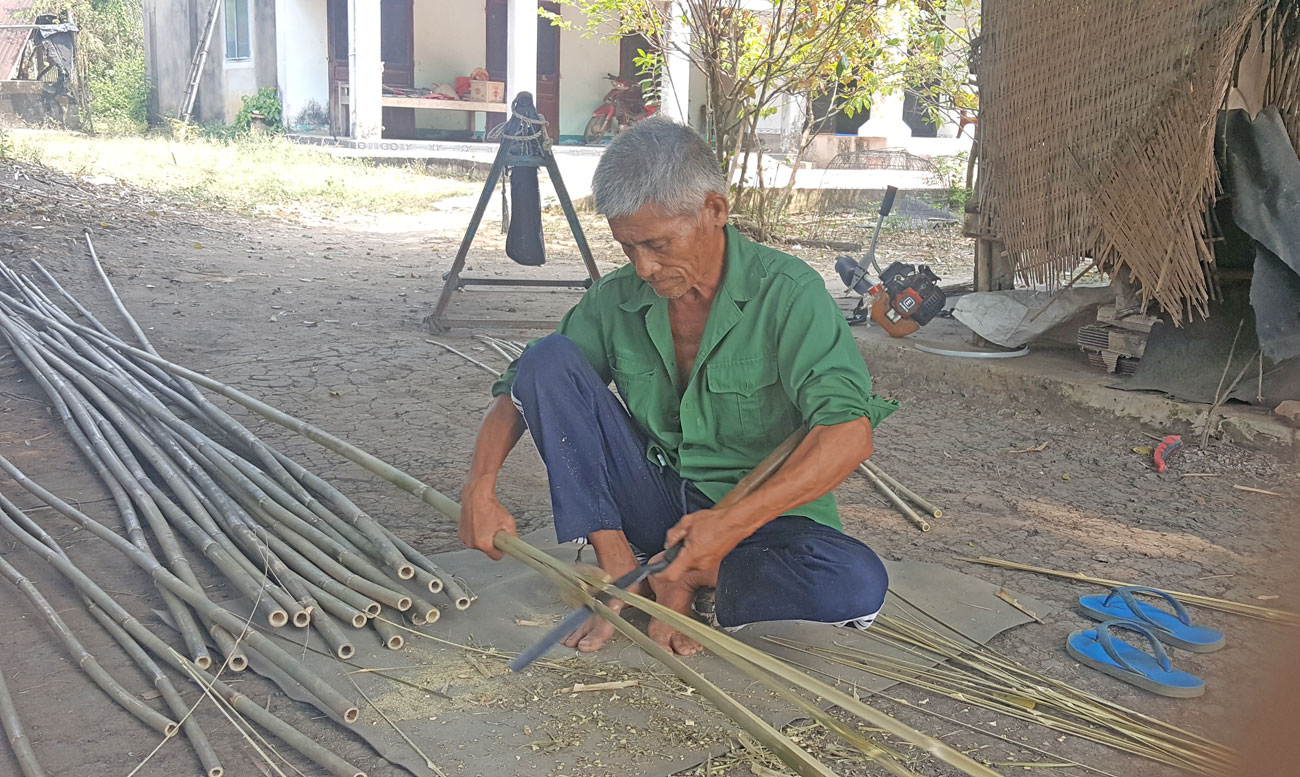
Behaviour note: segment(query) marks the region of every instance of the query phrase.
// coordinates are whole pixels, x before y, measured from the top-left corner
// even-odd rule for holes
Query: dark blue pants
[[[557,537],[561,543],[584,537],[598,530],[622,530],[635,550],[653,555],[664,548],[666,532],[686,513],[709,508],[714,502],[668,467],[658,468],[646,459],[646,441],[622,405],[586,361],[574,343],[563,335],[551,335],[534,344],[520,359],[512,393],[547,468]],[[832,528],[799,516],[782,516],[764,525],[727,555],[719,568],[715,615],[723,627],[770,620],[800,620],[867,625],[883,603],[888,583],[883,564],[867,545]]]

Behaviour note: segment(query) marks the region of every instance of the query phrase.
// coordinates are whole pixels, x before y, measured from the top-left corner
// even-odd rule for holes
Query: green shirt
[[[647,458],[658,466],[670,466],[716,502],[799,426],[835,425],[866,416],[874,428],[898,406],[871,393],[870,375],[841,311],[826,289],[823,278],[800,259],[750,241],[728,225],[723,281],[712,303],[697,356],[686,385],[680,386],[666,299],[658,297],[629,264],[601,278],[566,315],[556,331],[572,339],[603,381],[612,379],[629,412],[647,438]],[[841,529],[834,495],[829,494],[787,512]],[[493,396],[509,392],[516,371],[513,364],[493,387]]]

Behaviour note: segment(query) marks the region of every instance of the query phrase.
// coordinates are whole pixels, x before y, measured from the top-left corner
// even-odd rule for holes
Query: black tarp
[[[1252,119],[1246,111],[1229,111],[1221,117],[1216,154],[1224,190],[1224,203],[1215,210],[1224,233],[1214,252],[1220,268],[1253,268],[1249,289],[1224,281],[1223,296],[1211,309],[1209,319],[1177,328],[1165,323],[1153,327],[1136,374],[1114,387],[1131,390],[1158,390],[1187,401],[1213,402],[1222,380],[1225,389],[1239,373],[1242,381],[1227,396],[1242,401],[1271,406],[1288,399],[1300,399],[1300,162],[1276,108],[1269,107]]]
[[[1259,343],[1265,357],[1275,363],[1300,356],[1300,163],[1277,109],[1269,106],[1252,121],[1247,111],[1230,111],[1224,120],[1222,157],[1220,161],[1223,184],[1231,203],[1234,223],[1255,240],[1255,259],[1250,301],[1254,311]]]

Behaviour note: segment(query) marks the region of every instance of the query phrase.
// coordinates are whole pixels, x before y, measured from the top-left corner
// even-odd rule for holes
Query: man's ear
[[[721,193],[711,192],[706,197],[703,208],[703,221],[709,225],[720,228],[725,226],[729,217],[730,209],[729,199]]]

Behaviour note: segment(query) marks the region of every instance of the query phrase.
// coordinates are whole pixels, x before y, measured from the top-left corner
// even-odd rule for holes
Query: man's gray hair
[[[727,182],[712,149],[694,130],[665,118],[654,117],[638,123],[615,137],[606,150],[594,173],[593,193],[596,212],[610,219],[634,214],[647,205],[657,205],[672,217],[698,213],[709,193],[728,194]]]

